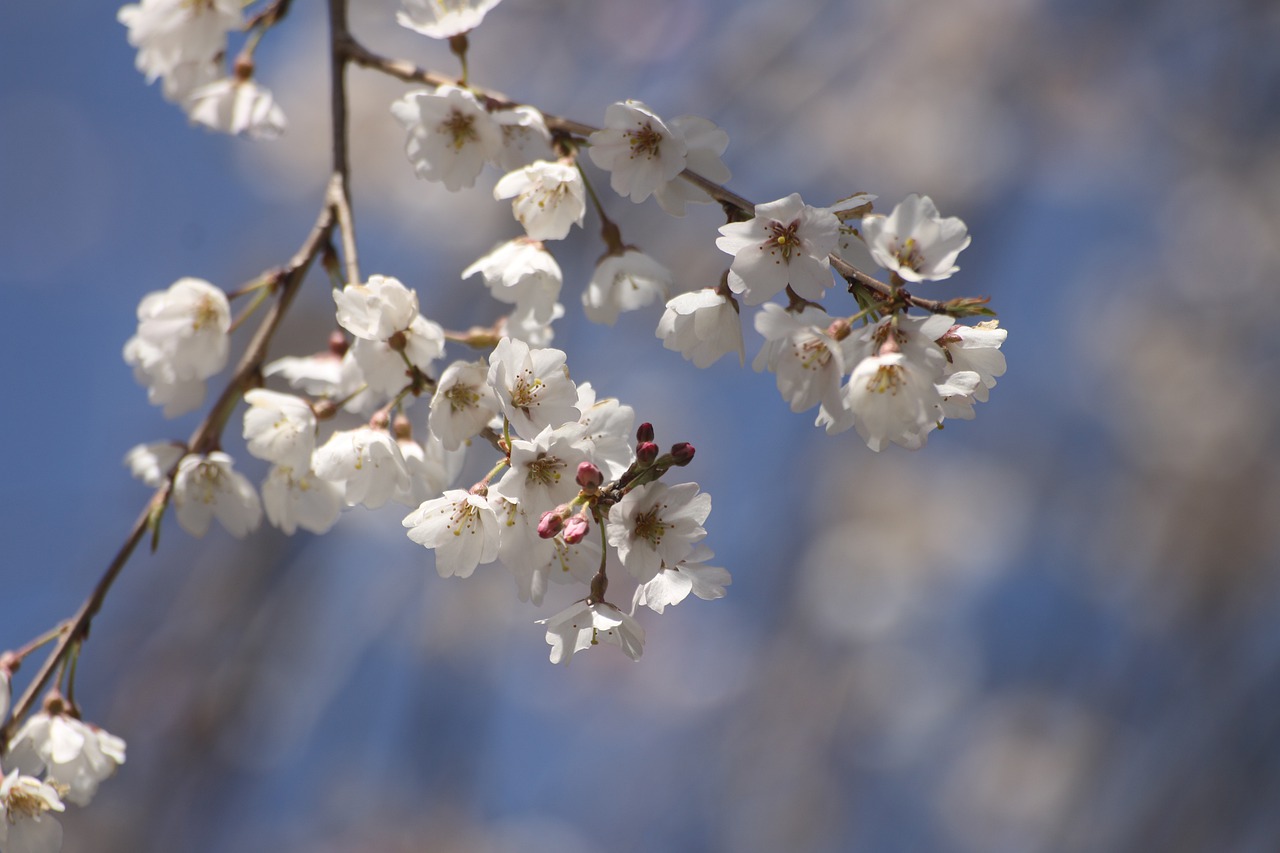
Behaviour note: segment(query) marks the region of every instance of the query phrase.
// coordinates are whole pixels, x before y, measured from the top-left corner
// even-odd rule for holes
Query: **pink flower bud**
[[[686,466],[693,460],[695,453],[695,448],[690,444],[686,442],[682,442],[672,446],[671,453],[673,464],[677,466]]]
[[[651,423],[645,422],[640,425],[637,429],[636,435],[638,444],[642,444],[654,441],[654,429]]]
[[[636,449],[637,462],[643,466],[651,465],[658,455],[658,447],[653,441],[644,441],[639,444]]]
[[[577,544],[585,537],[589,530],[589,521],[584,515],[575,515],[564,524],[563,531],[563,539],[566,544]]]
[[[597,466],[588,461],[582,461],[577,468],[576,480],[577,484],[584,489],[591,490],[598,489],[603,483],[603,474]]]
[[[563,520],[556,510],[552,510],[544,513],[541,517],[537,527],[538,534],[541,538],[548,539],[553,538],[560,530],[563,524]]]

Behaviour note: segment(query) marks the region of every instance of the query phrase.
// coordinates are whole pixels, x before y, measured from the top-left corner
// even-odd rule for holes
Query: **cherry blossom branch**
[[[284,267],[265,273],[254,281],[270,281],[278,296],[254,334],[226,386],[187,442],[188,453],[206,453],[218,447],[227,422],[246,391],[260,383],[261,370],[271,342],[314,260],[324,252],[336,226],[341,233],[348,276],[359,282],[348,182],[346,97],[344,79],[346,56],[339,46],[349,35],[346,24],[346,0],[330,0],[332,89],[332,119],[333,171],[325,192],[323,207],[306,240]],[[90,625],[123,568],[147,532],[168,503],[176,464],[148,501],[131,528],[125,540],[76,614],[53,631],[61,637],[13,708],[8,720],[0,729],[0,744],[8,742],[16,725],[29,714],[56,670],[89,634]],[[281,2],[276,7],[280,16],[289,4]]]
[[[953,314],[962,316],[973,313],[990,313],[975,310],[986,304],[986,299],[933,300],[915,296],[904,289],[879,280],[857,268],[833,252],[829,257],[831,265],[841,277],[853,287],[861,287],[889,305],[912,306],[933,313]],[[464,82],[454,77],[419,67],[408,61],[389,58],[370,51],[347,33],[345,38],[337,46],[349,61],[407,82],[437,87],[444,85],[463,86]],[[751,218],[755,213],[755,204],[724,186],[707,178],[696,171],[686,168],[679,176],[701,189],[722,206],[730,217]],[[556,134],[586,137],[597,131],[596,127],[559,116],[543,113],[543,118],[549,130]],[[508,109],[522,104],[494,90],[469,85],[470,90],[490,109]]]

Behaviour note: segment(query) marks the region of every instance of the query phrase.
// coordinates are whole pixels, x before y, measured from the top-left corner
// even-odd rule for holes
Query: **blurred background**
[[[263,529],[241,543],[217,530],[196,543],[168,520],[157,555],[137,554],[108,600],[80,660],[77,696],[88,718],[129,741],[128,763],[88,807],[65,815],[67,853],[90,851],[983,851],[1274,851],[1280,848],[1280,493],[1277,390],[1280,259],[1280,6],[1266,0],[901,0],[756,2],[751,0],[505,0],[472,36],[472,80],[552,112],[598,125],[609,102],[637,97],[663,115],[703,114],[727,130],[733,189],[759,202],[797,191],[816,205],[865,189],[886,209],[914,190],[966,221],[974,238],[954,279],[917,288],[925,296],[989,295],[1008,334],[1009,369],[973,422],[951,422],[920,451],[869,452],[853,432],[830,438],[782,403],[771,377],[725,360],[701,372],[653,338],[660,307],[623,316],[614,329],[587,324],[577,300],[601,247],[592,225],[553,248],[565,271],[567,315],[556,331],[576,378],[633,406],[665,444],[686,439],[699,449],[688,475],[714,496],[707,543],[735,577],[727,598],[640,615],[649,639],[638,664],[606,646],[555,668],[536,620],[559,611],[577,590],[554,588],[542,609],[517,602],[510,576],[493,565],[464,582],[436,577],[429,554],[404,538],[399,509],[349,511],[326,538]],[[134,443],[187,436],[200,414],[165,422],[120,358],[140,297],[191,274],[231,289],[289,258],[312,225],[328,167],[324,4],[300,2],[258,49],[259,74],[291,122],[282,140],[260,144],[194,129],[138,72],[114,5],[18,2],[0,30],[0,291],[7,305],[0,648],[15,648],[75,611],[149,495],[120,464]],[[362,268],[418,287],[424,313],[454,329],[492,320],[501,307],[460,269],[518,231],[487,170],[474,192],[454,194],[414,178],[388,105],[409,87],[360,69],[351,70],[354,197]],[[673,269],[681,291],[714,284],[728,259],[714,248],[719,209],[698,206],[682,221],[605,193],[624,235]],[[454,74],[446,46],[394,26],[391,0],[361,0],[351,14],[354,33],[372,49]],[[272,355],[318,351],[333,320],[325,277],[313,274]],[[235,418],[226,445],[253,479],[266,472],[243,453]]]

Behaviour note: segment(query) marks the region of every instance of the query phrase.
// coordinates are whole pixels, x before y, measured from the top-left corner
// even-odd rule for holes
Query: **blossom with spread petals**
[[[972,327],[959,324],[952,326],[938,341],[945,351],[948,359],[947,373],[951,374],[963,371],[974,371],[980,376],[980,383],[974,390],[973,398],[981,403],[989,399],[989,389],[996,385],[996,377],[1002,376],[1006,370],[1006,359],[1000,348],[1007,336],[1007,330],[1000,328],[998,319],[980,322]]]
[[[297,469],[282,465],[274,465],[262,485],[262,501],[268,522],[288,535],[292,535],[299,527],[312,533],[323,534],[333,527],[341,514],[344,492],[341,483],[322,479],[306,468]]]
[[[502,132],[502,149],[495,163],[504,173],[513,171],[538,160],[549,160],[554,156],[551,145],[551,136],[541,112],[535,108],[527,105],[517,105],[510,108],[497,110],[492,113]]]
[[[445,492],[441,497],[425,502],[403,519],[402,523],[408,530],[407,536],[413,541],[435,551],[436,568],[441,577],[469,577],[479,564],[492,562],[498,555],[500,527],[496,513],[487,498],[454,488]]]
[[[645,632],[635,619],[608,602],[592,602],[581,600],[552,617],[536,622],[546,626],[546,640],[551,647],[550,660],[553,664],[564,663],[568,665],[573,655],[601,642],[617,645],[634,661],[642,655]]]
[[[500,410],[500,404],[487,379],[488,367],[485,362],[458,361],[448,366],[441,375],[431,400],[427,428],[437,437],[446,450],[456,450],[472,437],[480,433]]]
[[[799,194],[793,193],[785,198],[755,206],[755,216],[748,221],[730,223],[720,227],[716,244],[722,251],[734,256],[729,275],[729,286],[734,292],[743,294],[748,305],[760,304],[789,287],[800,297],[818,301],[832,283],[829,254],[836,249],[839,241],[839,220],[828,210],[806,205]]]
[[[117,19],[128,28],[128,42],[138,49],[136,67],[145,74],[149,83],[182,67],[208,61],[225,50],[227,32],[242,28],[243,4],[238,0],[205,0],[193,3],[188,0],[142,0],[142,2],[123,6],[117,13]]]
[[[531,348],[522,341],[504,337],[490,356],[488,381],[498,397],[503,413],[517,434],[531,440],[545,427],[578,421],[581,413],[577,406],[577,392],[565,366],[566,357],[563,351],[547,348]]]
[[[846,369],[842,346],[829,334],[833,318],[816,306],[806,306],[799,312],[789,312],[776,303],[767,303],[755,317],[755,328],[767,341],[753,362],[754,369],[760,371],[767,368],[776,374],[778,390],[789,403],[793,412],[805,411],[820,403],[832,408],[840,407],[839,388]]]
[[[392,104],[392,113],[408,132],[406,152],[418,176],[425,179],[442,182],[448,190],[453,191],[472,186],[486,162],[496,158],[502,150],[502,133],[498,124],[469,90],[443,84],[434,91],[421,90],[410,92]]]
[[[872,214],[862,218],[861,234],[876,262],[908,281],[939,280],[948,278],[959,269],[955,264],[956,256],[971,243],[965,224],[957,217],[941,218],[931,197],[911,194],[894,208],[890,215]]]
[[[681,603],[691,592],[702,600],[715,600],[725,596],[725,587],[731,584],[731,574],[723,567],[708,566],[704,563],[715,555],[703,545],[698,545],[686,559],[673,566],[665,566],[648,582],[637,586],[632,606],[646,606],[661,614],[666,606]]]
[[[630,197],[633,202],[642,202],[657,190],[677,177],[687,166],[687,146],[685,140],[674,132],[651,110],[642,102],[630,100],[613,104],[606,109],[605,127],[589,136],[589,155],[595,165],[610,172],[611,186],[618,194]]]
[[[710,494],[699,493],[697,483],[683,483],[673,486],[659,481],[645,484],[630,491],[610,509],[606,531],[608,543],[616,548],[623,565],[641,584],[651,580],[664,563],[674,565],[689,556],[695,545],[707,535],[703,524],[711,510]]]
[[[241,474],[233,470],[233,459],[224,452],[214,451],[206,455],[189,454],[180,461],[174,480],[173,501],[178,522],[186,531],[197,537],[202,537],[207,531],[213,518],[217,519],[228,532],[237,537],[242,537],[257,527],[261,520],[262,510],[259,498],[251,483]]]

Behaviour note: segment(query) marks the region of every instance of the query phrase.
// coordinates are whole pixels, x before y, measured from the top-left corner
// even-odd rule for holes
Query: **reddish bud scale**
[[[644,441],[639,444],[636,449],[637,462],[642,465],[646,466],[652,464],[657,457],[659,450],[656,444],[651,441]]]
[[[682,442],[672,446],[671,453],[673,464],[677,466],[687,466],[693,459],[696,452],[694,446],[686,442]]]
[[[544,539],[549,539],[554,537],[560,530],[563,525],[563,520],[557,512],[553,510],[544,513],[539,522],[537,528],[538,535]]]
[[[582,461],[577,468],[576,482],[581,488],[594,491],[599,488],[603,483],[603,474],[598,467],[588,461]]]

